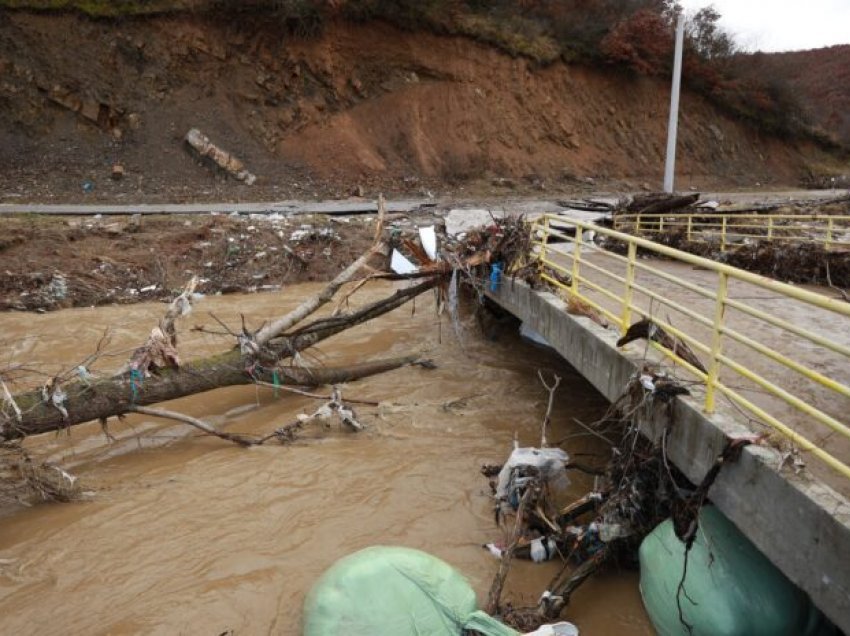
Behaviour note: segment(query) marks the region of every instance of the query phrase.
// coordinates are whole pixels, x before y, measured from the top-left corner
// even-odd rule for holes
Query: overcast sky
[[[728,31],[736,36],[736,41],[748,50],[779,51],[817,48],[838,44],[850,44],[850,0],[713,0],[679,0],[686,10],[690,12],[712,3],[722,16],[721,23]]]

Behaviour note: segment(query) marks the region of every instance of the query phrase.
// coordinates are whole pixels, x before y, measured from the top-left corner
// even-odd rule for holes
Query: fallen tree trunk
[[[40,391],[34,391],[16,398],[24,414],[22,421],[6,427],[1,438],[7,440],[58,430],[80,423],[124,414],[133,410],[134,406],[150,405],[227,386],[251,384],[258,380],[271,383],[275,380],[273,370],[263,370],[249,376],[236,351],[188,363],[179,370],[166,370],[161,376],[148,379],[143,385],[134,387],[130,381],[122,378],[94,382],[89,385],[77,382],[67,390],[67,419],[54,407],[41,400]],[[421,361],[418,354],[340,367],[312,368],[286,367],[277,369],[277,381],[283,385],[313,386],[342,383],[378,374]]]
[[[368,261],[372,256],[379,254],[384,257],[388,256],[388,251],[385,245],[379,242],[378,236],[373,247],[339,274],[319,293],[308,299],[286,315],[259,330],[255,336],[255,340],[259,345],[263,345],[290,328],[330,301],[338,290],[346,283],[351,281],[355,275]],[[382,224],[385,211],[384,197],[380,196],[378,205],[379,211],[379,228]]]
[[[279,361],[349,328],[389,312],[436,285],[439,279],[432,278],[412,287],[400,290],[388,298],[372,303],[353,313],[316,321],[292,335],[273,339],[256,355],[246,355],[240,348],[190,362],[176,368],[160,369],[153,377],[144,378],[131,372],[100,380],[75,380],[62,387],[66,398],[61,402],[64,413],[50,400],[45,400],[42,390],[35,390],[13,397],[21,412],[20,420],[10,418],[0,422],[0,440],[9,440],[60,429],[84,422],[125,414],[134,405],[144,406],[226,386],[248,384],[257,381],[306,386],[340,383],[386,371],[419,361],[419,355],[336,368],[309,368],[279,365]]]
[[[636,212],[642,214],[659,214],[683,208],[692,205],[698,201],[700,195],[697,193],[685,195],[675,195],[663,193],[640,195],[635,197],[633,201],[628,207],[629,212]]]

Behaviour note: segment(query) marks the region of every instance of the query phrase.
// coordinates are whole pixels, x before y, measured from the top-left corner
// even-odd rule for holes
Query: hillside
[[[657,187],[662,172],[669,92],[666,81],[610,68],[554,63],[544,66],[463,37],[402,30],[381,22],[328,22],[318,36],[303,39],[284,33],[266,20],[217,21],[210,16],[169,15],[108,22],[74,15],[5,12],[0,25],[0,197],[8,201],[85,198],[122,200],[255,199],[348,194],[353,189],[441,193],[469,183],[513,183],[552,189],[573,187],[590,177],[597,183]],[[812,165],[832,161],[811,143],[791,144],[759,132],[723,113],[697,94],[685,92],[680,132],[678,186],[696,188],[764,185],[796,185]],[[194,126],[239,157],[260,179],[251,187],[226,180],[189,158],[182,143],[183,135]],[[124,179],[109,179],[115,163],[124,167]],[[95,187],[89,195],[81,191],[86,180]]]
[[[745,62],[753,74],[765,77],[782,77],[786,79],[812,122],[833,138],[846,146],[850,146],[850,44],[812,50],[770,54],[758,53],[747,57]]]

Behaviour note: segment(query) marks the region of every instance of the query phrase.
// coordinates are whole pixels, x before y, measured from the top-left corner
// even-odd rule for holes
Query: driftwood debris
[[[594,574],[608,567],[635,567],[640,542],[662,521],[672,516],[677,535],[686,545],[695,535],[700,507],[704,504],[710,487],[725,464],[735,459],[742,446],[761,441],[758,437],[750,436],[729,440],[725,449],[700,484],[692,484],[668,461],[666,437],[674,423],[667,396],[647,389],[638,377],[633,377],[622,394],[598,423],[584,425],[611,446],[611,455],[592,491],[560,508],[555,515],[547,512],[553,502],[544,472],[526,471],[511,501],[516,521],[492,587],[489,606],[504,621],[525,633],[558,619],[575,591]],[[510,565],[510,558],[559,559],[563,565],[534,606],[518,607],[510,603],[498,604],[498,596]],[[660,439],[653,441],[641,435],[642,417],[656,402],[665,409],[671,418]],[[568,461],[564,466],[565,470],[582,469]],[[495,475],[499,468],[489,468],[489,475]],[[534,542],[538,543],[538,556],[534,555]]]
[[[247,170],[242,162],[230,153],[214,144],[209,138],[196,128],[191,128],[185,136],[185,142],[202,158],[209,159],[236,179],[242,181],[248,185],[252,185],[256,180],[256,176]]]
[[[104,423],[108,417],[121,415],[149,405],[221,387],[258,382],[307,386],[339,383],[382,372],[418,361],[418,356],[408,356],[339,368],[309,368],[299,364],[284,364],[288,358],[297,363],[300,352],[333,335],[392,310],[437,284],[433,278],[399,291],[389,297],[350,313],[316,321],[285,333],[331,300],[338,289],[351,281],[373,256],[387,253],[377,233],[376,240],[367,252],[344,270],[320,292],[308,298],[295,309],[253,333],[245,329],[244,320],[241,333],[231,332],[236,341],[233,348],[220,354],[183,364],[177,350],[177,319],[190,311],[196,282],[194,277],[169,307],[142,347],[135,349],[127,366],[111,377],[102,378],[65,374],[52,378],[44,387],[12,396],[7,395],[4,401],[16,406],[0,413],[0,443],[97,419]],[[378,220],[378,228],[383,226],[382,214]]]
[[[244,446],[259,446],[273,439],[283,442],[294,440],[296,432],[314,420],[327,421],[334,413],[343,425],[357,431],[363,430],[363,426],[359,421],[354,410],[343,401],[341,391],[338,386],[334,386],[332,395],[327,397],[327,402],[310,416],[300,415],[295,422],[276,429],[272,433],[261,436],[251,436],[220,431],[210,424],[197,418],[165,409],[136,406],[130,407],[132,412],[173,420],[191,425],[207,434]],[[376,372],[389,369],[386,363],[373,364],[369,366],[363,366],[358,370],[363,373],[362,377],[370,373],[370,369]],[[303,395],[318,397],[303,391],[298,391]],[[411,363],[416,361],[409,356]],[[390,368],[394,362],[390,362]]]
[[[114,353],[108,352],[109,333],[107,329],[93,354],[67,368],[51,374],[22,362],[0,367],[0,449],[8,451],[0,460],[0,502],[40,499],[64,500],[75,497],[75,479],[53,465],[39,465],[28,457],[21,442],[28,436],[67,430],[84,422],[100,421],[107,439],[112,439],[107,428],[108,418],[135,413],[182,422],[209,435],[243,446],[254,446],[270,441],[289,443],[307,423],[337,421],[344,427],[357,432],[363,425],[351,404],[373,404],[362,400],[344,400],[339,385],[346,382],[410,365],[429,369],[435,366],[417,354],[332,366],[306,366],[301,353],[336,334],[392,311],[429,290],[436,290],[440,307],[451,301],[449,280],[456,282],[459,272],[474,290],[489,280],[489,263],[499,260],[510,273],[516,260],[525,254],[529,230],[518,220],[508,220],[470,235],[470,240],[445,246],[439,260],[424,258],[414,244],[392,234],[393,245],[421,258],[417,272],[408,276],[388,273],[390,246],[384,242],[385,202],[378,201],[379,214],[374,244],[319,292],[305,299],[298,307],[251,330],[243,315],[241,328],[232,327],[213,317],[225,331],[214,332],[231,339],[232,345],[219,353],[196,359],[179,339],[181,318],[193,310],[195,279],[191,280],[158,320],[141,346],[127,354],[127,362],[121,370],[91,373],[99,360]],[[326,401],[313,414],[301,414],[297,420],[269,431],[232,433],[202,420],[164,407],[163,402],[228,386],[251,384],[287,394],[292,392]],[[349,298],[368,281],[376,279],[408,281],[387,297],[349,310]],[[332,385],[330,395],[304,390],[320,385]],[[319,309],[328,305],[326,316],[310,319]],[[202,325],[194,330],[207,331]]]
[[[656,342],[703,373],[708,374],[707,370],[700,360],[688,345],[680,339],[669,334],[656,323],[647,317],[630,326],[625,335],[616,342],[617,347],[621,347],[635,340],[644,339]]]
[[[652,193],[654,194],[641,195],[635,196],[627,208],[628,212],[637,212],[643,214],[660,214],[688,207],[699,201],[700,193],[695,193],[687,195],[674,195],[663,193]]]

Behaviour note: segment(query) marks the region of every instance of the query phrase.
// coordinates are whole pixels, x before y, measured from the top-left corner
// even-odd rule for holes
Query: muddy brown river
[[[561,440],[570,454],[606,454],[606,450],[571,422],[597,420],[607,405],[581,377],[553,354],[519,339],[514,328],[503,327],[496,342],[485,339],[471,318],[464,320],[462,348],[447,317],[435,317],[433,296],[427,295],[387,316],[323,342],[307,361],[331,365],[420,351],[429,352],[439,369],[405,368],[345,386],[344,396],[382,402],[379,407],[357,407],[366,430],[355,434],[336,428],[308,428],[297,443],[244,449],[172,422],[137,415],[109,425],[116,441],[108,442],[97,424],[26,441],[36,457],[59,463],[81,478],[87,499],[69,504],[44,504],[5,512],[0,521],[0,634],[237,634],[300,634],[302,599],[318,576],[338,558],[364,547],[378,544],[411,546],[432,553],[463,572],[483,601],[498,564],[480,545],[503,538],[494,523],[488,484],[479,472],[481,464],[504,462],[515,434],[523,445],[538,445],[547,394],[536,377],[536,369],[555,371],[564,378],[556,400],[550,440]],[[44,315],[0,314],[4,362],[25,360],[53,371],[78,364],[93,349],[107,327],[111,331],[108,353],[92,370],[103,374],[121,365],[165,310],[162,304],[67,310]],[[319,406],[316,400],[247,385],[222,389],[172,402],[167,407],[205,419],[232,432],[268,432]],[[639,597],[637,573],[624,571],[608,573],[585,584],[563,615],[588,636],[653,634]],[[188,332],[196,323],[217,328],[208,311],[237,328],[240,310],[254,327],[291,307],[318,287],[303,284],[275,294],[206,298],[181,323],[180,353],[186,358],[229,347],[229,339]],[[519,562],[512,568],[505,597],[520,605],[533,605],[560,565]],[[381,283],[353,297],[352,305],[375,299],[392,289]],[[571,475],[570,495],[580,496],[593,484],[581,475]]]

